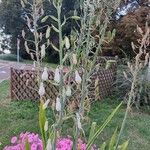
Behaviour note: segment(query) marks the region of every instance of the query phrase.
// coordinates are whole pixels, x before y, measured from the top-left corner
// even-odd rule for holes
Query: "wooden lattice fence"
[[[36,70],[24,69],[19,69],[11,68],[11,99],[14,100],[39,100],[38,89],[37,75],[37,71]],[[98,67],[100,68],[92,74],[91,79],[92,82],[90,87],[89,88],[89,96],[90,100],[95,100],[95,79],[98,79],[98,97],[96,98],[100,99],[103,99],[109,96],[112,92],[112,88],[116,75],[116,64],[114,64],[108,69],[104,69],[103,66],[105,65],[106,61],[106,59],[102,59],[99,61],[99,65],[102,67]],[[57,95],[58,95],[58,91],[57,87],[52,84],[52,83],[48,81],[44,83],[46,91],[45,97],[46,99],[55,100]],[[54,75],[55,74],[51,71],[48,72],[49,76],[49,80],[53,80]],[[74,94],[73,97],[74,99],[78,99],[77,96],[79,96],[78,94]]]

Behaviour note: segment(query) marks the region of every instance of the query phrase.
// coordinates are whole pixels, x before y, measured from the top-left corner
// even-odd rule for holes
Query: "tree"
[[[140,1],[141,0],[130,0],[126,3],[121,4],[121,6],[117,14],[115,13],[116,16],[119,16],[118,20],[114,19],[115,20],[112,20],[110,29],[111,31],[114,27],[116,30],[116,35],[114,39],[111,43],[112,44],[107,45],[104,52],[104,55],[119,55],[123,57],[126,55],[124,55],[125,53],[128,57],[132,57],[135,55],[135,51],[134,53],[131,46],[131,42],[137,43],[137,39],[138,39],[140,35],[137,31],[137,26],[141,27],[142,29],[143,30],[144,30],[146,22],[147,22],[148,26],[150,26],[150,18],[149,13],[150,15],[150,9],[148,4],[148,0]],[[130,6],[129,3],[132,3],[131,8],[126,10],[126,6]],[[122,10],[125,15],[123,17],[121,14]],[[134,3],[132,2],[134,1]]]
[[[0,5],[0,26],[2,29],[4,34],[5,33],[6,35],[10,35],[10,39],[11,51],[14,53],[16,49],[16,45],[17,41],[16,42],[17,37],[20,33],[21,29],[23,28],[25,24],[25,20],[23,20],[22,16],[21,18],[22,11],[20,5],[20,1],[18,0],[2,0],[1,4]],[[7,38],[3,39],[6,40],[6,39]]]
[[[28,60],[30,56],[26,53],[24,46],[24,41],[22,37],[21,33],[23,29],[25,30],[28,36],[28,38],[34,38],[31,36],[31,32],[32,32],[28,27],[26,23],[27,23],[26,13],[31,10],[23,9],[20,0],[2,0],[2,1],[0,4],[0,26],[5,34],[8,35],[10,35],[10,47],[11,47],[10,51],[15,54],[16,54],[17,48],[17,38],[21,38],[20,49],[21,56],[24,58],[28,58]],[[62,16],[65,14],[66,17],[73,13],[75,4],[76,2],[73,0],[64,0],[63,7],[64,10]],[[56,13],[54,8],[53,5],[48,2],[48,0],[45,0],[43,3],[44,11],[44,15],[55,15]],[[56,52],[50,47],[49,47],[47,55],[48,59],[54,62],[57,62],[58,60],[58,56]],[[71,26],[75,23],[69,20],[64,31],[64,34],[69,34],[71,30]],[[49,18],[45,23],[41,23],[41,18],[40,17],[38,23],[39,27],[46,25],[44,24],[49,24],[49,26],[52,22],[52,19]],[[51,33],[52,40],[56,43],[57,43],[57,39],[54,32]],[[43,28],[42,31],[44,33],[46,32],[46,28]],[[30,9],[30,5],[29,8]]]

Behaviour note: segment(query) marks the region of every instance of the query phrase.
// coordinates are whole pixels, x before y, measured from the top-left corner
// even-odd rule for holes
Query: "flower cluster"
[[[57,140],[56,149],[57,150],[72,150],[73,146],[73,142],[71,138],[67,137],[68,138],[61,138]],[[87,144],[83,141],[84,140],[78,139],[78,142],[77,147],[78,145],[77,149],[80,150],[86,150],[86,148]],[[91,150],[96,150],[96,147],[94,146],[92,146]]]
[[[27,132],[25,133],[21,133],[19,137],[20,138],[16,137],[17,136],[11,138],[11,144],[13,145],[9,146],[7,146],[3,149],[6,150],[25,150],[25,145],[27,140],[28,140],[30,147],[31,150],[44,150],[42,141],[39,136],[40,135],[36,134]],[[71,138],[71,137],[67,136],[69,137],[63,138],[61,138],[57,139],[56,148],[56,150],[72,150],[73,146],[73,142]],[[86,144],[83,140],[79,139],[78,140],[77,149],[80,150],[86,150]],[[91,150],[96,150],[96,147],[94,146],[92,146]],[[48,150],[52,149],[50,148],[48,148]]]
[[[30,146],[30,149],[33,150],[43,150],[43,144],[41,139],[40,139],[38,134],[36,134],[27,132],[25,133],[21,133],[19,137],[20,138],[16,137],[17,136],[11,138],[11,144],[13,145],[9,146],[7,146],[3,149],[6,150],[25,150],[25,147],[27,140]]]
[[[73,144],[72,140],[69,138],[61,138],[57,140],[56,149],[57,150],[72,150]]]

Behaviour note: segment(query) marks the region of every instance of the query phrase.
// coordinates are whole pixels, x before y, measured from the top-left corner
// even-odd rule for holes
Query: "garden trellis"
[[[38,87],[37,77],[37,73],[36,69],[25,69],[11,68],[11,99],[14,100],[35,100],[33,101],[39,100]],[[89,99],[92,101],[96,100],[95,99],[95,88],[99,90],[98,91],[96,99],[102,100],[103,99],[109,96],[112,92],[112,88],[114,81],[116,77],[116,63],[112,64],[110,68],[107,69],[105,68],[107,60],[111,58],[109,58],[105,57],[98,60],[97,62],[99,65],[98,70],[93,73],[91,77],[91,85],[89,88],[90,92],[89,93]],[[46,82],[45,86],[46,90],[45,99],[55,100],[58,93],[58,91],[57,87],[52,84],[50,83],[52,82]],[[54,72],[49,70],[48,73],[49,77],[49,80],[53,80],[54,76]],[[75,100],[79,99],[76,97],[78,96],[77,91],[72,97],[71,99]],[[96,86],[98,87],[95,87],[95,80],[97,79],[98,82]]]

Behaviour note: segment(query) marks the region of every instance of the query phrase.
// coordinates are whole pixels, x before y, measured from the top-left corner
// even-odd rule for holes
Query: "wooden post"
[[[10,92],[11,100],[13,100],[13,85],[12,78],[13,72],[13,68],[11,66],[10,71]]]

